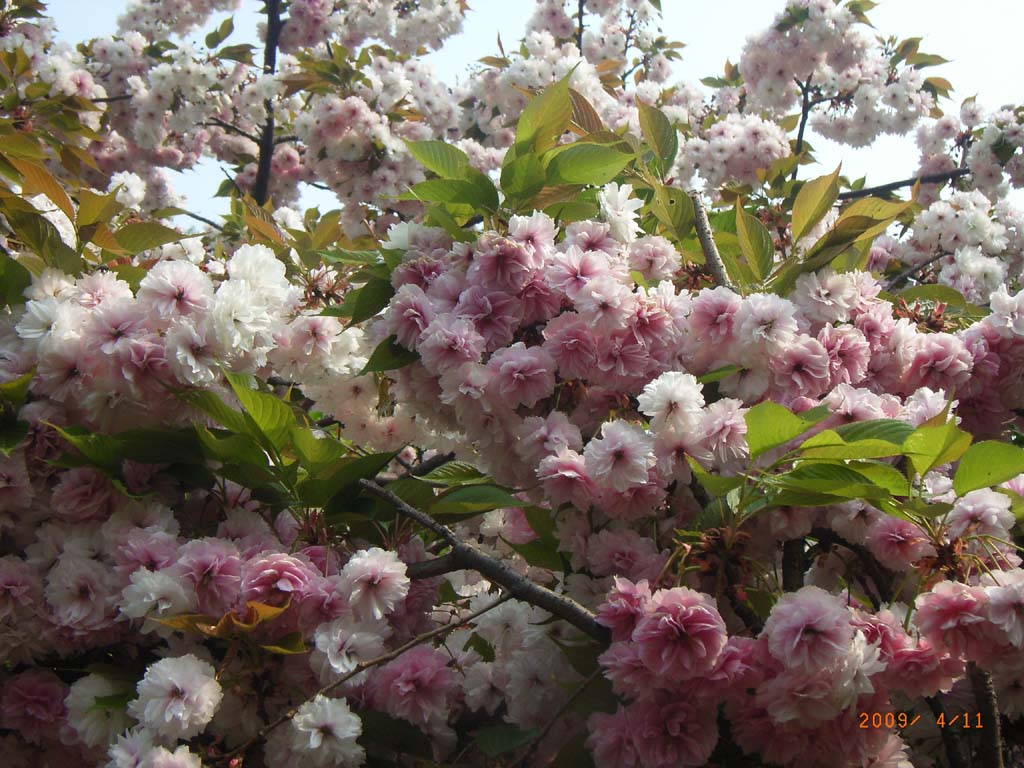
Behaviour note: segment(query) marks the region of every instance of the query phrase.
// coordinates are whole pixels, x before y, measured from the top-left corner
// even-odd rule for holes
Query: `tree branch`
[[[322,687],[314,694],[298,705],[291,708],[262,728],[256,735],[240,746],[218,758],[224,762],[230,762],[232,758],[245,754],[250,749],[263,740],[274,730],[295,717],[302,705],[320,695],[325,695],[366,670],[393,660],[407,651],[436,637],[447,633],[470,622],[510,599],[512,595],[504,594],[494,602],[487,606],[455,621],[420,635],[395,649],[371,660],[357,664],[355,668],[338,679]]]
[[[940,733],[950,768],[968,768],[967,757],[964,752],[963,746],[958,738],[957,733],[953,728],[940,728]],[[937,722],[941,716],[943,722],[947,722],[944,708],[938,696],[924,698]]]
[[[830,529],[817,527],[809,534],[823,544],[838,545],[843,547],[856,555],[863,565],[876,590],[879,600],[884,603],[891,603],[893,598],[892,587],[892,578],[888,576],[885,570],[865,547],[850,542]]]
[[[210,219],[207,218],[189,211],[182,210],[180,215],[183,215],[206,224],[211,227],[219,231],[223,231],[223,227]]]
[[[917,273],[930,265],[948,255],[940,252],[940,253],[919,264],[910,267],[900,273],[889,281],[886,287],[886,291],[891,291],[900,286]]]
[[[811,101],[810,96],[810,77],[805,84],[797,81],[800,86],[802,99],[801,114],[794,154],[797,158],[797,163],[792,172],[791,179],[796,179],[798,174],[799,166],[799,156],[802,152],[803,148],[805,131],[811,110],[814,105]]]
[[[417,477],[425,475],[437,468],[453,460],[456,454],[452,453],[445,453],[436,455],[428,459],[422,461],[417,465],[411,468],[407,474],[412,477]]]
[[[910,178],[873,187],[868,187],[857,190],[849,190],[838,194],[838,200],[850,200],[877,194],[882,194],[913,185],[919,182],[923,184],[941,183],[957,179],[970,174],[970,170],[966,168],[958,168],[953,170]]]
[[[698,238],[705,258],[706,264],[712,275],[717,285],[736,290],[728,275],[714,240],[708,216],[699,195],[691,192],[690,196],[694,209],[694,223]]]
[[[787,592],[795,592],[803,586],[803,582],[805,569],[804,554],[805,543],[803,538],[786,540],[783,545],[782,575],[783,579],[783,589]]]
[[[981,768],[1004,768],[1000,727],[1000,717],[991,674],[979,668],[975,663],[971,662],[968,668],[968,673],[978,710],[982,721],[980,750]]]
[[[592,638],[605,645],[609,642],[610,632],[597,622],[594,614],[571,598],[558,594],[547,588],[534,583],[470,543],[462,541],[454,532],[425,513],[413,507],[385,488],[370,480],[360,479],[360,486],[368,492],[389,503],[403,516],[411,519],[437,535],[449,544],[453,561],[464,568],[475,570],[493,582],[505,588],[513,597],[541,608],[573,625]]]
[[[578,0],[577,23],[577,31],[576,40],[578,49],[581,57],[583,56],[583,42],[584,26],[585,0]]]
[[[413,580],[432,578],[463,569],[451,552],[438,557],[416,563],[408,564],[406,573],[408,577]]]
[[[256,176],[252,190],[252,195],[258,206],[262,206],[267,202],[268,196],[272,158],[274,149],[274,105],[272,100],[268,99],[263,103],[268,114],[259,139],[260,149]],[[281,0],[266,0],[267,20],[267,28],[263,70],[265,74],[273,74],[276,70],[276,58],[280,35],[283,25],[281,18]]]
[[[226,131],[246,138],[258,144],[260,140],[260,138],[232,124],[218,118],[210,118],[209,122],[203,125],[219,127]]]

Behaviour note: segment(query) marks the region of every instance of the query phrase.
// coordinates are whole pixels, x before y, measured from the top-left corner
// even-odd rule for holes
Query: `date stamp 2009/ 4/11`
[[[859,729],[905,729],[914,725],[921,719],[922,715],[905,712],[888,712],[859,712]],[[984,726],[981,712],[971,713],[965,711],[955,715],[947,715],[941,712],[935,719],[935,724],[940,728],[950,728],[957,727],[965,729],[980,729]]]

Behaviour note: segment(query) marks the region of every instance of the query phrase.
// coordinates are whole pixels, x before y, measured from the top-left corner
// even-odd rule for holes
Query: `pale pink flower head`
[[[734,339],[734,320],[742,301],[741,297],[730,289],[723,287],[717,287],[713,289],[704,289],[694,298],[689,318],[690,332],[696,338],[717,346],[726,345]]]
[[[828,353],[819,341],[812,337],[804,335],[798,335],[783,345],[777,347],[770,352],[769,363],[774,383],[782,399],[791,400],[796,397],[817,397],[827,389],[830,379],[830,359]]]
[[[384,316],[384,326],[388,334],[396,336],[397,342],[408,349],[414,349],[421,335],[436,315],[433,304],[420,287],[413,284],[405,284],[397,290]]]
[[[634,743],[640,759],[639,763],[646,768],[676,768],[706,765],[718,741],[717,708],[692,697],[686,697],[667,692],[659,692],[654,697],[629,705],[627,716],[634,735]]]
[[[513,216],[509,218],[508,229],[509,237],[517,241],[530,245],[539,253],[543,253],[553,247],[557,228],[551,217],[544,213],[538,211],[528,216]]]
[[[665,558],[660,556],[655,543],[650,537],[645,537],[630,529],[614,530],[606,528],[591,537],[588,546],[588,562],[591,570],[596,576],[623,575],[632,579],[643,577],[656,580],[664,563]]]
[[[632,641],[638,644],[640,658],[648,669],[665,679],[678,682],[705,675],[713,668],[728,639],[725,624],[715,604],[709,596],[684,587],[656,591],[632,635]]]
[[[939,582],[928,592],[918,595],[915,601],[914,621],[922,633],[939,649],[944,649],[955,655],[971,660],[985,659],[1002,637],[989,620],[989,595],[984,588],[947,580]]]
[[[701,427],[702,447],[712,455],[712,459],[718,467],[730,469],[744,460],[750,454],[746,439],[747,426],[744,416],[746,411],[741,401],[733,398],[723,398],[707,406]]]
[[[128,704],[128,713],[137,719],[146,727],[163,736],[173,739],[189,739],[199,734],[212,719],[223,697],[223,693],[212,665],[190,654],[179,657],[168,657],[151,664],[137,686],[138,697]]]
[[[590,280],[579,292],[574,300],[575,307],[581,317],[597,331],[607,333],[625,327],[626,322],[635,310],[636,297],[627,287],[610,275],[604,275]]]
[[[457,368],[467,362],[478,362],[485,348],[485,338],[479,334],[471,321],[446,313],[435,317],[423,330],[417,350],[420,354],[423,365],[429,371],[438,373]]]
[[[785,594],[774,606],[764,628],[770,653],[788,668],[803,670],[810,673],[832,665],[847,655],[854,633],[848,610],[837,597],[816,586],[805,586],[796,592]]]
[[[582,250],[578,247],[570,245],[565,251],[557,254],[552,258],[550,266],[544,271],[544,276],[551,288],[562,294],[571,301],[575,301],[581,290],[593,279],[609,274],[608,258],[602,253]]]
[[[1005,539],[1009,538],[1009,529],[1014,525],[1014,516],[1010,510],[1011,500],[1009,496],[987,489],[979,489],[969,492],[957,500],[945,519],[948,534],[951,539],[960,538],[968,535],[991,536]]]
[[[195,265],[187,261],[176,260],[172,261],[164,260],[151,267],[140,283],[136,298],[145,306],[149,306],[162,320],[171,320],[185,316],[198,315],[208,310],[212,303],[214,291],[211,279]]]
[[[777,296],[766,294],[751,294],[743,299],[736,311],[734,322],[734,335],[743,345],[755,348],[763,346],[769,349],[789,344],[800,329],[796,319],[796,307],[788,300]]]
[[[66,708],[64,702],[69,689],[54,673],[41,669],[32,669],[7,679],[0,693],[0,723],[5,728],[18,731],[26,741],[35,744],[55,738],[66,720]]]
[[[238,606],[243,566],[238,549],[232,542],[218,538],[205,538],[188,541],[179,549],[176,562],[173,567],[173,573],[193,589],[201,612],[211,615],[220,615]]]
[[[613,641],[624,641],[630,638],[638,622],[647,614],[652,595],[647,579],[634,583],[626,578],[616,576],[613,581],[614,585],[605,602],[597,610],[597,621],[612,631]]]
[[[483,337],[487,350],[493,350],[510,342],[523,317],[523,308],[521,302],[510,294],[480,286],[470,286],[461,294],[453,312],[457,317],[471,322],[479,335]]]
[[[575,313],[567,312],[556,317],[547,323],[543,332],[545,340],[543,346],[556,361],[560,376],[565,379],[586,378],[592,374],[597,357],[597,345],[592,331],[588,324]]]
[[[586,510],[592,503],[598,492],[596,485],[587,471],[584,457],[572,449],[563,447],[540,461],[536,473],[544,488],[544,492],[554,505],[569,503],[577,509]]]
[[[121,498],[108,478],[101,471],[88,467],[80,467],[61,472],[59,481],[52,491],[52,502],[54,510],[61,519],[74,523],[81,523],[93,520],[104,520],[110,517],[118,507]]]
[[[1015,648],[1024,648],[1024,570],[1016,569],[1010,571],[993,573],[985,576],[982,580],[989,597],[989,620],[1004,633]]]
[[[241,591],[243,603],[252,601],[280,606],[291,600],[300,600],[312,587],[318,575],[310,562],[304,558],[278,552],[267,552],[257,555],[245,563],[242,574]]]
[[[406,574],[406,564],[399,559],[396,553],[375,547],[367,550],[361,550],[351,557],[342,570],[341,587],[346,590],[349,603],[360,617],[380,619],[393,610],[397,604],[405,598],[409,590],[409,580]]]
[[[470,284],[501,290],[514,294],[519,292],[543,266],[543,255],[532,246],[518,240],[486,233],[478,240],[472,262],[467,273],[467,279]]]
[[[408,651],[375,672],[370,682],[369,697],[374,706],[392,715],[418,725],[443,722],[447,715],[450,697],[458,687],[454,674],[447,666],[448,655],[428,645],[420,645]]]
[[[647,483],[650,469],[657,463],[653,447],[653,439],[639,427],[618,420],[602,424],[601,438],[590,440],[584,451],[587,474],[603,486],[621,492]]]
[[[520,342],[498,351],[489,360],[488,365],[495,373],[493,384],[503,401],[513,407],[521,405],[531,407],[554,391],[555,381],[554,375],[556,364],[551,355],[541,347],[528,348]]]
[[[640,656],[640,647],[635,643],[627,640],[614,642],[598,657],[598,661],[604,672],[604,676],[611,684],[614,692],[620,697],[634,699],[645,698],[654,689],[665,686],[666,682],[644,664]]]
[[[865,538],[865,544],[882,565],[894,571],[905,571],[910,569],[914,563],[923,557],[936,556],[936,551],[923,530],[912,522],[889,515],[883,515],[868,528]]]
[[[629,264],[631,270],[639,271],[648,282],[654,283],[671,279],[680,266],[680,256],[670,241],[660,236],[646,236],[632,242],[629,247]]]
[[[591,752],[596,768],[639,768],[640,764],[634,740],[634,731],[626,710],[620,706],[614,714],[594,713],[588,720],[588,735],[585,746]]]
[[[825,324],[819,332],[817,338],[824,348],[828,356],[829,380],[828,387],[830,391],[840,384],[858,384],[866,377],[871,356],[871,349],[862,332],[851,326],[837,327]]]
[[[620,242],[616,240],[610,231],[610,224],[588,220],[570,223],[566,228],[566,234],[563,244],[566,248],[574,245],[583,251],[597,251],[609,256],[616,256],[622,248]]]
[[[644,388],[638,398],[639,410],[651,419],[651,427],[655,430],[671,427],[694,431],[700,424],[704,402],[701,386],[691,374],[674,371],[669,371],[650,381]]]
[[[970,377],[973,366],[973,357],[961,339],[949,333],[919,333],[914,338],[912,352],[908,361],[904,378],[904,389],[909,392],[921,387],[928,387],[934,389],[956,390],[966,384]]]

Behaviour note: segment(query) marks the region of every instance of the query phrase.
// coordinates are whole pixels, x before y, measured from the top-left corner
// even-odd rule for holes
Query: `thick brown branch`
[[[409,578],[414,580],[431,578],[464,569],[454,556],[450,553],[439,557],[407,565],[406,573]]]
[[[893,598],[892,586],[893,578],[874,557],[869,550],[861,545],[851,543],[835,532],[826,528],[813,528],[810,535],[823,544],[842,546],[857,556],[874,586],[879,599],[883,603],[891,603]]]
[[[791,179],[796,179],[799,171],[799,157],[803,150],[805,132],[810,113],[814,105],[811,100],[810,77],[805,84],[798,81],[801,91],[802,102],[800,119],[794,154],[797,158],[797,163],[792,172]]]
[[[882,185],[843,192],[838,195],[838,200],[848,200],[880,194],[911,186],[919,182],[923,184],[937,184],[957,179],[970,174],[970,170],[966,168],[958,168],[953,170],[939,173],[925,175],[901,180]]]
[[[252,195],[258,206],[264,205],[268,199],[271,165],[274,149],[274,103],[269,99],[264,102],[267,115],[259,141],[260,149],[256,176],[252,190]],[[283,22],[281,18],[281,0],[266,0],[267,27],[263,69],[265,74],[273,74],[276,69],[277,50]]]
[[[693,204],[695,229],[705,258],[706,264],[716,284],[734,290],[735,287],[728,275],[714,240],[709,220],[702,201],[697,193],[692,193],[690,197]]]
[[[783,579],[783,589],[787,592],[794,592],[799,590],[803,585],[805,569],[805,543],[803,538],[786,540],[783,545],[782,575]]]
[[[425,513],[413,507],[385,488],[370,480],[362,479],[359,483],[366,491],[391,504],[401,515],[410,519],[436,534],[451,546],[451,554],[455,562],[467,569],[475,570],[491,581],[503,587],[515,598],[541,608],[573,625],[589,636],[604,644],[609,642],[609,631],[597,622],[593,613],[569,597],[558,594],[547,588],[534,583],[470,543],[462,541],[454,532]]]
[[[975,663],[971,662],[968,669],[968,673],[982,725],[980,732],[981,739],[980,748],[981,768],[1004,768],[1000,720],[999,712],[991,674],[979,668]]]
[[[968,762],[961,742],[955,729],[951,728],[940,728],[940,733],[950,768],[968,768]],[[944,708],[939,698],[935,696],[924,698],[937,721],[947,722]]]

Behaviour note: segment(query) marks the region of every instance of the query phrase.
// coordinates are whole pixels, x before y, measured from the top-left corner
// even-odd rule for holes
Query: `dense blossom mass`
[[[871,28],[866,0],[791,0],[718,77],[677,81],[680,47],[659,30],[660,4],[647,0],[539,0],[518,46],[506,41],[456,88],[441,82],[422,57],[461,31],[467,4],[437,0],[265,0],[259,40],[238,42],[230,16],[243,0],[128,1],[114,35],[68,46],[38,0],[13,0],[0,6],[0,740],[6,765],[129,768],[409,765],[906,768],[1017,765],[1024,761],[1024,583],[1018,522],[1024,510],[1024,216],[1010,192],[1024,185],[1024,108],[950,102],[951,84],[929,71],[945,59]],[[875,188],[814,167],[806,131],[856,147],[888,134],[914,136],[921,154],[917,180]],[[224,166],[230,211],[214,222],[174,192],[172,174],[211,159]],[[308,185],[335,193],[338,211],[299,208]]]

